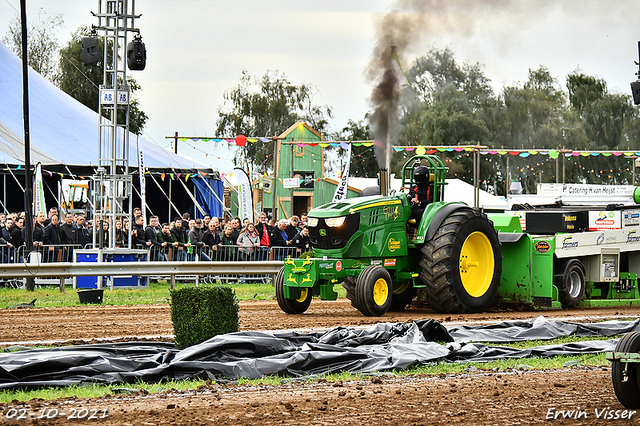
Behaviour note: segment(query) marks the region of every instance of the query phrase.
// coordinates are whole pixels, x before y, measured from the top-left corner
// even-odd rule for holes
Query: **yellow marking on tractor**
[[[353,213],[357,211],[362,209],[374,207],[385,206],[400,204],[402,203],[402,201],[398,199],[399,200],[392,200],[374,203],[368,204],[363,206],[357,207],[350,209],[350,213]]]
[[[294,278],[292,273],[290,273],[289,276],[286,281],[288,282],[290,281],[296,284],[297,284],[297,282],[295,278]]]
[[[310,274],[307,274],[302,280],[300,284],[304,284],[306,282],[312,282],[314,281],[310,278]]]
[[[286,260],[285,258],[284,264],[286,265],[290,265],[295,266],[295,261],[289,257],[288,256]]]

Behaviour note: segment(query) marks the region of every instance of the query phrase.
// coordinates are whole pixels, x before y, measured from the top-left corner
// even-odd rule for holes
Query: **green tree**
[[[413,96],[405,94],[402,98],[401,110],[404,114],[401,118],[402,127],[398,138],[400,145],[447,146],[485,144],[489,143],[491,135],[485,118],[484,109],[495,102],[490,80],[483,74],[480,64],[458,63],[449,49],[440,50],[432,49],[426,55],[417,59],[407,73],[410,90]],[[472,181],[472,157],[465,155],[458,155],[448,160],[449,176]],[[394,153],[392,171],[398,175],[407,156],[405,153]]]
[[[332,118],[332,109],[327,106],[314,106],[312,102],[315,89],[310,85],[305,84],[299,85],[292,84],[283,73],[276,71],[272,73],[268,72],[260,79],[250,77],[247,71],[243,70],[238,86],[225,92],[224,97],[224,104],[218,107],[217,134],[224,137],[234,137],[241,134],[248,136],[271,138],[282,133],[297,121],[302,120],[306,122],[313,128],[322,134],[328,134],[328,119]],[[249,144],[240,151],[237,165],[250,159],[259,163],[273,152],[273,142]]]
[[[481,108],[494,96],[488,80],[484,75],[479,64],[472,65],[467,63],[460,65],[456,62],[453,54],[449,49],[441,50],[433,49],[425,56],[418,58],[408,72],[409,86],[415,97],[404,96],[402,124],[399,139],[403,145],[453,145],[486,142],[490,134],[480,113]]]
[[[54,35],[55,30],[62,26],[64,22],[61,14],[56,14],[47,16],[43,9],[40,9],[36,20],[28,23],[27,28],[27,47],[28,65],[35,71],[52,82],[56,81],[58,74],[57,60],[59,45],[57,38]],[[15,15],[12,19],[9,24],[8,32],[3,36],[2,41],[9,49],[22,58],[22,42],[21,21],[19,15]]]
[[[86,26],[80,28],[73,33],[71,39],[64,48],[60,49],[60,75],[58,81],[59,88],[86,106],[97,112],[99,111],[99,87],[103,82],[103,66],[102,61],[94,66],[85,66],[82,59],[82,52],[81,37],[90,35],[90,29]],[[148,119],[147,114],[141,110],[139,100],[136,94],[142,90],[140,86],[134,78],[128,75],[127,82],[130,88],[129,123],[129,130],[135,134],[141,134]],[[104,48],[103,39],[99,39],[99,47],[102,52]],[[124,117],[119,117],[119,121],[124,122]]]
[[[625,127],[637,117],[637,110],[631,103],[630,96],[618,94],[612,94],[608,92],[606,82],[601,79],[576,72],[570,73],[567,79],[567,85],[571,107],[578,115],[582,121],[588,138],[592,146],[602,149],[614,149],[632,146],[637,149],[637,140],[631,142],[625,133]]]

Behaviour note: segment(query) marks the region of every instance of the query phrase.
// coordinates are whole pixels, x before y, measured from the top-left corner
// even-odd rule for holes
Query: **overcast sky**
[[[164,147],[170,146],[166,137],[178,131],[181,136],[215,136],[218,107],[223,104],[223,92],[237,85],[243,68],[253,76],[262,77],[268,69],[283,71],[293,84],[312,83],[317,89],[313,103],[333,107],[332,130],[340,130],[350,119],[361,120],[369,108],[368,98],[372,87],[363,74],[374,46],[381,17],[398,6],[398,0],[137,0],[135,10],[143,15],[137,22],[148,52],[146,70],[132,73],[141,85],[140,102],[149,119],[144,136]],[[578,68],[584,73],[605,79],[611,91],[630,94],[629,83],[636,78],[640,29],[640,1],[568,0],[557,1],[547,0],[426,0],[419,2],[430,18],[424,26],[415,29],[416,42],[412,51],[399,52],[406,65],[432,47],[451,48],[459,62],[481,62],[495,89],[525,81],[529,69],[545,65],[563,87],[567,74]],[[62,14],[65,24],[57,36],[62,45],[80,25],[98,24],[89,12],[98,10],[98,0],[26,0],[28,19],[35,20],[41,7],[47,14]],[[19,11],[19,0],[0,0],[0,34],[6,34],[9,20]],[[199,150],[193,150],[193,157],[199,157]]]

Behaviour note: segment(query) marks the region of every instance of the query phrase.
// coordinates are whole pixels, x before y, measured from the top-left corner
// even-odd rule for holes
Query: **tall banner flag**
[[[351,144],[348,144],[345,169],[344,170],[335,192],[332,202],[338,202],[347,199],[348,185],[348,181],[350,169],[351,150],[352,146]]]
[[[142,151],[138,148],[138,164],[140,185],[141,205],[141,213],[143,217],[143,225],[145,229],[147,225],[146,212],[146,191],[145,172],[146,174],[144,163],[144,156]],[[137,145],[137,139],[136,142]]]
[[[238,215],[241,220],[248,219],[253,223],[254,221],[253,203],[251,185],[248,175],[242,168],[234,168],[234,172],[238,185]]]
[[[42,175],[41,164],[42,163],[38,163],[35,168],[34,191],[34,209],[33,214],[35,215],[40,212],[44,213],[45,217],[47,216],[47,212],[45,198]]]

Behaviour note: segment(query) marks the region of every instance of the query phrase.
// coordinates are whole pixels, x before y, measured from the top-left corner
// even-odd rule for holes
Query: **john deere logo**
[[[320,229],[319,231],[319,235],[323,237],[327,236],[325,235],[327,234],[325,229]]]

